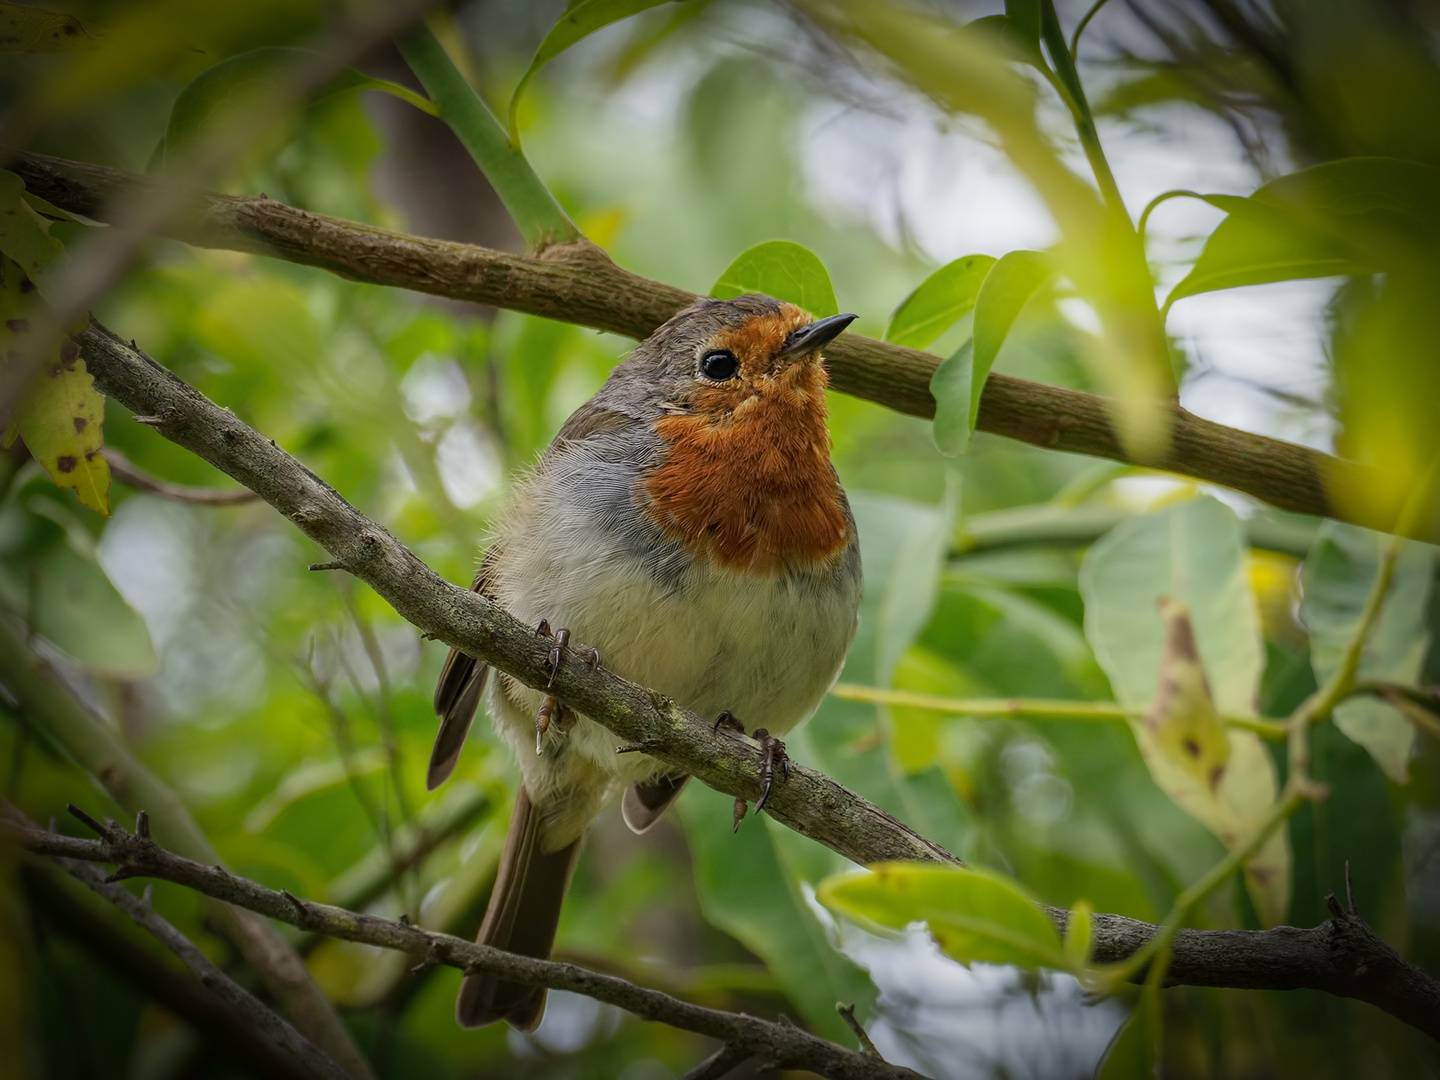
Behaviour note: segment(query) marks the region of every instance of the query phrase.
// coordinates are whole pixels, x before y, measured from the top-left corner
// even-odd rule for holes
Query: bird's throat
[[[693,553],[736,571],[769,576],[824,563],[846,549],[850,541],[850,527],[830,458],[824,399],[825,373],[819,363],[806,364],[805,369],[724,409],[706,408],[660,419],[656,429],[669,448],[663,460],[644,480],[650,514],[666,533]]]

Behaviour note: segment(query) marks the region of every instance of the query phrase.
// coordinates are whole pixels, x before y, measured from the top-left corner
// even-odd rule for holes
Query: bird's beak
[[[858,317],[854,314],[844,313],[815,321],[792,332],[774,359],[777,368],[783,368],[805,356],[816,352],[832,341]]]

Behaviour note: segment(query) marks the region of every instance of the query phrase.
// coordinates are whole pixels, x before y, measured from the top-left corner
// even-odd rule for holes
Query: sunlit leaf
[[[86,30],[80,20],[71,15],[28,5],[0,2],[0,53],[66,52],[96,47],[96,41]]]
[[[1063,968],[1067,966],[1058,930],[1036,902],[1020,885],[1004,875],[978,868],[899,862],[878,864],[869,871],[850,872],[829,878],[817,889],[817,898],[827,907],[860,923],[900,930],[913,922],[926,922],[945,952],[962,963],[980,962]]]
[[[769,241],[746,250],[721,274],[711,291],[712,296],[725,299],[748,293],[761,293],[796,305],[818,318],[839,314],[839,308],[828,273],[819,258],[801,245],[788,241]]]
[[[1327,521],[1305,565],[1304,621],[1311,634],[1311,657],[1317,680],[1323,682],[1333,673],[1355,629],[1376,576],[1381,548],[1390,538],[1341,523]],[[1434,573],[1434,547],[1422,544],[1406,544],[1397,563],[1394,578],[1376,624],[1365,643],[1357,678],[1414,684],[1420,673],[1430,642],[1427,620],[1427,606]],[[1390,778],[1402,784],[1408,777],[1408,761],[1415,737],[1413,725],[1389,703],[1371,696],[1352,698],[1340,704],[1334,712],[1335,725],[1350,738],[1365,748]]]
[[[1440,235],[1440,212],[1434,194],[1440,187],[1440,169],[1414,162],[1382,158],[1349,158],[1316,166],[1270,181],[1245,200],[1231,196],[1204,196],[1205,200],[1229,213],[1211,235],[1190,273],[1176,286],[1165,303],[1213,290],[1298,279],[1357,274],[1390,268],[1415,256],[1415,245],[1433,244]]]
[[[1064,953],[1072,969],[1079,970],[1089,962],[1093,948],[1094,939],[1093,928],[1093,907],[1087,902],[1083,900],[1076,902],[1070,911],[1064,942]]]
[[[510,132],[513,140],[517,132],[516,118],[519,102],[525,89],[533,78],[550,60],[599,29],[654,7],[660,6],[670,0],[571,0],[555,24],[540,44],[529,66],[514,90],[508,110]]]
[[[1158,601],[1170,596],[1189,608],[1195,646],[1217,709],[1226,716],[1253,713],[1264,659],[1255,599],[1249,584],[1242,533],[1234,513],[1214,499],[1195,499],[1122,523],[1091,548],[1081,568],[1080,585],[1085,601],[1086,633],[1120,703],[1141,710],[1155,701],[1166,635]],[[1254,733],[1228,729],[1229,759],[1217,785],[1206,781],[1167,752],[1155,730],[1145,723],[1131,722],[1137,744],[1156,785],[1230,847],[1246,839],[1276,797],[1277,779],[1270,755]],[[1267,925],[1281,922],[1289,904],[1291,864],[1287,833],[1279,829],[1246,865],[1246,880],[1258,914]]]
[[[983,282],[996,260],[989,255],[970,255],[955,260],[938,269],[916,288],[896,309],[886,331],[885,340],[908,348],[925,349],[975,307],[977,295]]]

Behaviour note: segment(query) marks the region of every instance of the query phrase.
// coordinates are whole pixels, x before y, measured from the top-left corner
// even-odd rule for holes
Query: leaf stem
[[[1016,698],[950,698],[902,690],[885,689],[851,684],[838,684],[830,692],[838,699],[913,708],[986,718],[1008,718],[1029,717],[1041,719],[1099,722],[1143,719],[1145,710],[1125,708],[1117,703]],[[1254,732],[1264,738],[1276,741],[1285,740],[1288,730],[1285,724],[1257,717],[1223,716],[1220,720],[1227,725]]]
[[[1054,8],[1053,0],[1043,0],[1041,34],[1051,61],[1062,98],[1069,109],[1083,149],[1099,186],[1103,199],[1112,211],[1128,217],[1118,186],[1101,144],[1091,111],[1070,50]]]
[[[1068,51],[1073,62],[1077,59],[1079,39],[1090,22],[1106,4],[1109,0],[1096,0],[1086,12],[1077,25],[1071,39]]]
[[[1176,900],[1157,933],[1124,962],[1102,969],[1098,982],[1108,992],[1128,981],[1162,952],[1168,953],[1176,935],[1192,909],[1232,876],[1263,846],[1275,829],[1288,819],[1309,797],[1299,790],[1287,790],[1284,795],[1273,803],[1258,826],[1245,842],[1233,848],[1200,879],[1187,888]]]
[[[401,53],[417,76],[447,122],[485,175],[519,228],[531,253],[552,244],[570,242],[582,236],[519,150],[507,137],[504,129],[470,84],[464,79],[429,28],[422,23],[396,40]]]

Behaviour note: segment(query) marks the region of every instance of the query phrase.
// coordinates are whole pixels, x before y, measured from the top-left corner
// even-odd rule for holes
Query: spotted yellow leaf
[[[14,406],[13,421],[31,454],[39,461],[59,487],[73,489],[82,504],[102,514],[108,514],[109,468],[101,454],[104,402],[85,366],[78,345],[66,338],[53,344],[44,346],[45,356]],[[16,262],[0,256],[0,357],[24,357],[27,349],[36,347],[30,341],[34,293],[32,284]]]
[[[1230,756],[1230,747],[1223,724],[1219,719],[1199,656],[1188,607],[1171,597],[1162,596],[1157,603],[1166,627],[1155,694],[1143,721],[1160,748],[1174,763],[1212,790],[1219,784]]]

